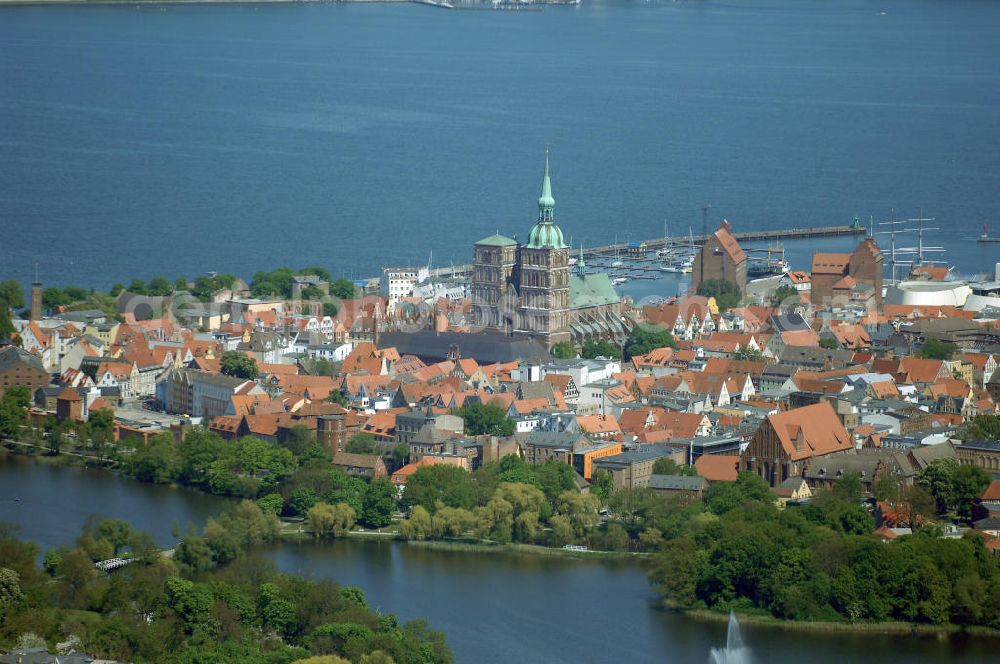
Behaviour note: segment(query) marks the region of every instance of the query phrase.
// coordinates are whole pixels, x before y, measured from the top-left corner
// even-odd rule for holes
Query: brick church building
[[[497,234],[475,242],[472,290],[475,324],[485,331],[531,337],[549,348],[560,342],[583,343],[588,340],[607,339],[622,340],[628,333],[621,321],[621,300],[606,273],[587,274],[582,251],[576,265],[570,266],[570,250],[559,227],[554,220],[554,204],[547,152],[537,221],[531,230],[526,244],[520,244],[516,239]]]

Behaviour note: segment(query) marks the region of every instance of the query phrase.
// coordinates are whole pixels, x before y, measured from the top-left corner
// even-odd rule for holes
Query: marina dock
[[[866,235],[867,231],[864,227],[851,225],[809,227],[774,230],[750,231],[733,233],[737,240],[743,242],[777,242],[783,240]],[[667,247],[687,244],[702,245],[707,237],[703,235],[664,237],[647,240],[636,243],[621,243],[588,248],[584,248],[585,260],[605,258],[620,253],[623,259],[627,258],[629,251],[637,248],[643,252],[654,251]],[[460,276],[468,276],[472,269],[471,263],[432,269],[430,274],[435,277]],[[631,269],[638,271],[648,271],[648,278],[653,278],[653,274],[661,275],[658,267],[644,267],[638,266]]]

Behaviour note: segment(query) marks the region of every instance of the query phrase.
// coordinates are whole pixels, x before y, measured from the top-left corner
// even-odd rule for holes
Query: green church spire
[[[553,219],[555,201],[552,193],[549,166],[549,152],[546,146],[544,173],[541,194],[538,201],[539,211],[539,222],[547,222],[551,223]]]
[[[532,249],[547,248],[564,249],[568,246],[564,243],[562,231],[553,223],[555,201],[552,193],[548,153],[548,148],[546,148],[545,165],[541,194],[538,200],[539,212],[538,220],[530,232],[527,247]]]

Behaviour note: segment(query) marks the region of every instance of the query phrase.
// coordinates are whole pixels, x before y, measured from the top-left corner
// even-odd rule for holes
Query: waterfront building
[[[623,339],[628,333],[621,320],[621,300],[606,273],[587,274],[582,252],[574,269],[569,268],[569,250],[561,230],[554,220],[554,198],[552,192],[547,152],[537,220],[525,244],[498,233],[474,244],[472,291],[474,324],[485,331],[510,335],[521,335],[537,340],[548,349],[560,342],[583,343],[588,340]]]
[[[379,284],[380,293],[388,299],[388,308],[390,312],[394,311],[396,305],[403,298],[411,297],[417,285],[427,280],[429,273],[426,268],[388,267],[383,269]]]
[[[708,237],[695,257],[692,274],[692,289],[697,290],[701,283],[714,280],[722,280],[735,284],[743,293],[747,282],[747,255],[736,240],[728,221],[724,219],[718,229]]]
[[[49,384],[49,374],[38,357],[16,346],[8,346],[0,351],[0,397],[2,397],[5,391],[12,386],[26,386],[32,394],[39,388]]]
[[[861,241],[853,253],[814,253],[811,271],[811,301],[815,307],[829,306],[834,302],[847,302],[863,304],[872,300],[877,308],[881,309],[882,301],[884,257],[874,238]]]

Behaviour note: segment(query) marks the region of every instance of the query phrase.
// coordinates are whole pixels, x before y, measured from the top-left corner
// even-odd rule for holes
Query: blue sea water
[[[948,258],[965,272],[986,271],[1000,256],[1000,248],[974,242],[985,222],[1000,236],[1000,59],[996,55],[1000,3],[983,0],[757,0],[650,2],[584,0],[580,7],[548,7],[542,12],[443,11],[415,5],[271,5],[0,7],[0,277],[30,281],[37,267],[45,283],[104,287],[136,277],[195,275],[211,269],[249,276],[258,269],[318,264],[348,278],[375,274],[382,265],[426,262],[432,249],[437,266],[469,261],[472,241],[498,231],[524,238],[534,221],[544,146],[551,145],[557,221],[574,244],[659,237],[666,222],[676,234],[701,227],[701,205],[710,202],[713,221],[725,216],[739,229],[848,223],[852,217],[936,216]],[[800,249],[804,261],[812,249],[843,244],[817,241]]]

